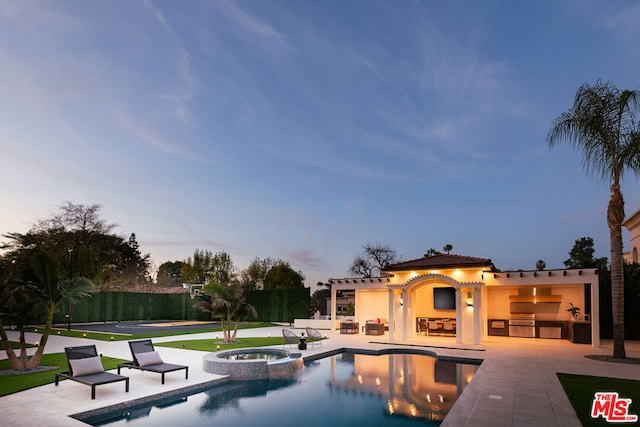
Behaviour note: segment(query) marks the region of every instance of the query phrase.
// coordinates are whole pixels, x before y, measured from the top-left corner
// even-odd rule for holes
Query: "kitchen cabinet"
[[[574,343],[591,344],[591,323],[582,321],[574,321],[570,323],[570,340]]]

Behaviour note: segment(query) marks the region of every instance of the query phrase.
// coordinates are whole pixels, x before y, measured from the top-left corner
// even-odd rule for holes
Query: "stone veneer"
[[[303,360],[300,353],[291,353],[285,350],[258,348],[246,348],[240,349],[206,354],[203,358],[203,371],[220,375],[228,375],[231,379],[238,380],[263,379],[274,378],[291,378],[303,365]],[[286,356],[284,358],[276,360],[268,361],[264,359],[244,360],[233,360],[227,359],[227,356],[250,353],[267,353]]]

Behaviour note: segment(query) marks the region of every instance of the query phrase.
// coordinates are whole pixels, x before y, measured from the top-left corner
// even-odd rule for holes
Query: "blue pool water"
[[[196,394],[176,396],[164,399],[142,407],[136,406],[92,420],[82,420],[93,425],[122,426],[260,426],[353,426],[364,425],[368,427],[385,426],[438,425],[444,418],[475,373],[478,365],[438,361],[430,356],[410,354],[366,355],[345,352],[337,355],[306,363],[297,376],[289,379],[228,382]]]

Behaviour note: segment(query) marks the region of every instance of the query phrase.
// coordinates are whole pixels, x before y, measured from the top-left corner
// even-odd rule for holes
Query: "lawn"
[[[55,372],[68,371],[67,366],[66,357],[64,353],[43,354],[41,361],[40,366],[57,366],[57,368],[48,371],[20,374],[0,375],[0,397],[3,396],[35,387],[55,382]],[[124,362],[124,360],[102,356],[102,362],[105,370],[116,369],[118,363]],[[12,369],[7,359],[0,361],[0,371]]]
[[[9,394],[29,389],[38,386],[55,382],[55,372],[67,371],[67,363],[64,353],[44,354],[39,365],[44,366],[58,366],[57,369],[41,372],[12,375],[0,375],[0,397]],[[239,348],[284,345],[283,336],[272,337],[239,338],[237,342],[228,344],[221,343],[217,340],[208,339],[204,340],[181,340],[164,343],[153,343],[157,347],[163,346],[188,350],[212,351],[224,350]],[[103,356],[102,360],[105,370],[115,369],[123,360]],[[0,360],[0,371],[11,369],[8,360]],[[145,335],[127,336],[127,339],[147,338],[146,334]],[[89,332],[86,338],[90,338]]]
[[[632,401],[627,414],[640,415],[640,381],[610,378],[558,373],[557,375],[575,411],[583,426],[597,426],[612,425],[602,417],[596,418],[591,418],[591,411],[595,392],[617,392],[620,398],[632,399]]]

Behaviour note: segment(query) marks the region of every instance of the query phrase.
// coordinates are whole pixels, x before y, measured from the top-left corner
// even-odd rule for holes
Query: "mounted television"
[[[434,302],[434,309],[455,309],[456,307],[455,289],[451,287],[447,287],[443,288],[433,288]]]

